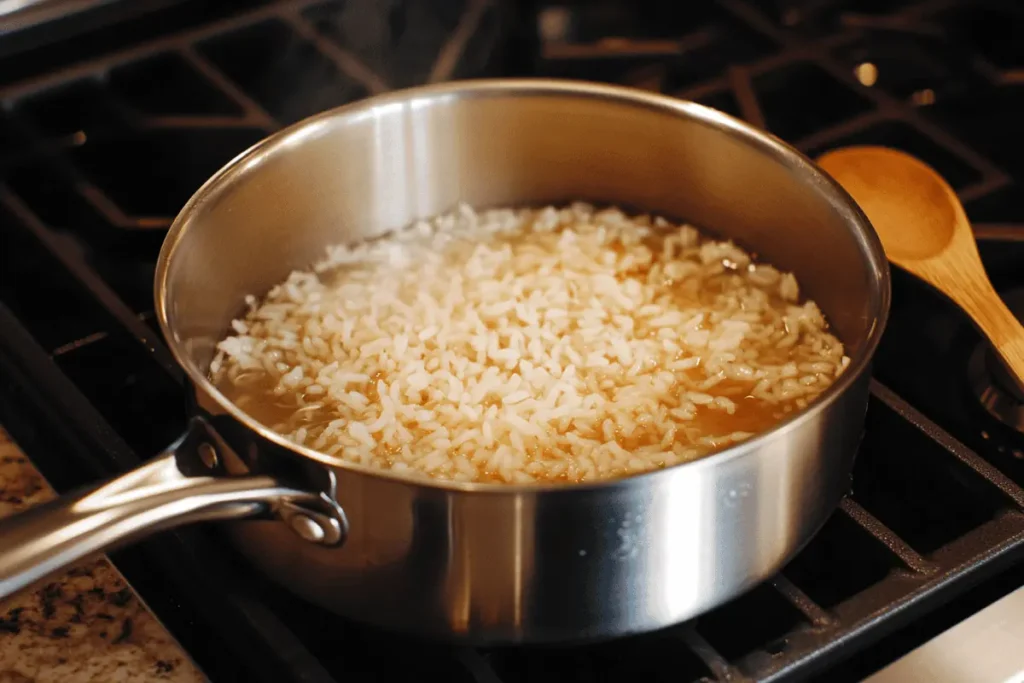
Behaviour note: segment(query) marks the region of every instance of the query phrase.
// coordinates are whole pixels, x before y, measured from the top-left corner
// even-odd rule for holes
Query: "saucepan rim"
[[[767,443],[816,419],[868,370],[888,320],[890,305],[890,270],[880,241],[869,221],[848,193],[813,161],[787,143],[732,116],[700,104],[628,87],[572,80],[520,78],[466,80],[397,90],[325,111],[279,130],[242,152],[216,172],[191,197],[172,222],[159,253],[155,271],[154,292],[157,319],[171,353],[197,389],[208,394],[229,416],[271,443],[329,467],[353,471],[414,486],[453,491],[495,494],[529,494],[643,486],[649,478],[697,471],[740,458],[753,457]],[[336,119],[371,115],[385,107],[444,99],[448,97],[577,97],[607,100],[618,104],[653,110],[702,123],[719,133],[734,136],[770,155],[778,163],[805,177],[809,192],[818,192],[831,204],[851,230],[866,264],[875,276],[870,297],[878,301],[871,307],[874,315],[862,344],[841,376],[805,408],[746,441],[699,459],[621,478],[571,484],[543,482],[524,484],[446,481],[398,473],[349,462],[294,443],[249,416],[218,390],[188,355],[169,321],[168,285],[170,265],[187,229],[203,229],[192,221],[205,204],[229,188],[235,178],[271,155],[287,154],[287,148]]]

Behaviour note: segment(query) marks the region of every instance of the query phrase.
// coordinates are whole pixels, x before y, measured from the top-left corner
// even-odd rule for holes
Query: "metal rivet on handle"
[[[326,538],[326,533],[322,526],[310,517],[303,514],[295,514],[289,519],[289,523],[293,531],[302,538],[308,541],[318,543],[322,542]]]
[[[217,468],[219,461],[217,452],[215,448],[212,444],[204,442],[198,446],[198,454],[200,459],[204,466],[211,470]]]
[[[278,511],[278,515],[290,528],[299,537],[309,542],[324,546],[336,546],[344,543],[348,530],[347,519],[340,508],[335,503],[330,511],[334,514],[328,514],[309,505],[301,505],[290,502],[284,502]]]

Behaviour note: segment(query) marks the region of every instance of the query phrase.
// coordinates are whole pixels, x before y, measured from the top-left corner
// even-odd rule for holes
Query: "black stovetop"
[[[59,491],[129,468],[176,437],[184,422],[182,381],[152,322],[152,283],[154,261],[167,224],[195,188],[227,160],[274,129],[320,110],[388,89],[435,80],[496,75],[543,75],[613,81],[701,101],[764,127],[812,154],[852,142],[885,144],[909,150],[942,171],[966,201],[992,281],[1011,303],[1024,305],[1024,201],[1016,197],[1024,172],[1024,41],[1024,10],[1009,1],[772,0],[516,3],[493,0],[349,0],[342,2],[252,0],[212,3],[185,0],[0,60],[0,419]],[[867,426],[851,494],[812,543],[776,578],[694,622],[653,635],[582,648],[475,650],[414,641],[356,626],[301,602],[254,573],[205,527],[166,533],[113,555],[114,561],[213,681],[321,682],[442,676],[451,681],[745,680],[856,679],[1005,591],[1024,584],[1018,565],[1024,546],[1024,438],[1012,424],[1016,403],[992,377],[980,339],[958,311],[928,288],[896,271],[892,318],[878,357]]]

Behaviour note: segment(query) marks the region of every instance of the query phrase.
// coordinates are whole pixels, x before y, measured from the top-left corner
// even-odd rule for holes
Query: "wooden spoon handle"
[[[975,322],[1000,356],[1007,368],[1015,377],[1021,394],[1024,395],[1024,328],[993,288],[988,295],[966,297],[959,302],[961,306]]]

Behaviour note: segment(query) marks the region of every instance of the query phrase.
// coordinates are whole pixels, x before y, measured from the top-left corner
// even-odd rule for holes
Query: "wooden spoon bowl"
[[[990,342],[1016,383],[1018,397],[1024,397],[1024,328],[995,291],[986,275],[966,213],[955,192],[937,172],[919,159],[898,150],[877,146],[851,146],[827,152],[818,159],[818,164],[845,188],[865,213],[880,237],[888,259],[894,264],[932,285],[963,309]]]

